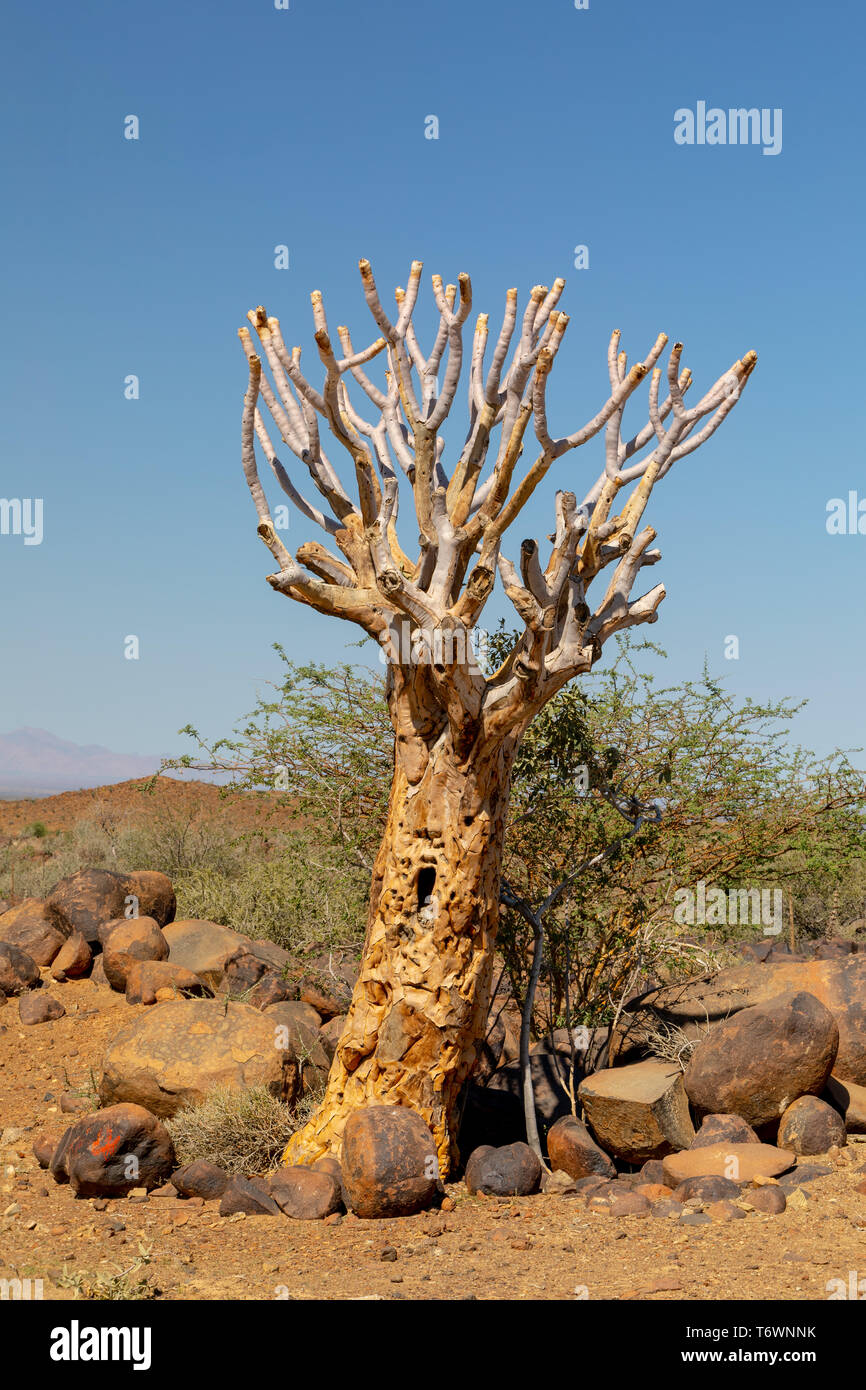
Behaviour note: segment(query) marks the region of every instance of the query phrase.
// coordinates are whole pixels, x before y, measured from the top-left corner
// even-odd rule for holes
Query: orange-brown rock
[[[675,1189],[688,1178],[701,1176],[720,1175],[738,1183],[751,1182],[756,1176],[776,1177],[794,1166],[795,1156],[790,1152],[765,1144],[739,1143],[722,1144],[684,1150],[667,1156],[662,1160],[666,1183]]]
[[[261,1012],[244,1004],[212,1000],[186,1000],[159,1004],[129,1021],[110,1042],[104,1058],[100,1094],[103,1105],[127,1100],[143,1105],[159,1116],[171,1116],[185,1105],[199,1105],[216,1086],[244,1089],[260,1084],[291,1105],[297,1100],[300,1089],[299,1064],[291,1048],[276,1046],[273,1026]]]
[[[68,933],[61,928],[57,916],[47,905],[37,898],[29,897],[0,915],[0,941],[15,946],[31,957],[38,966],[49,966],[61,949]]]
[[[322,1220],[343,1207],[340,1182],[333,1174],[320,1168],[295,1166],[278,1169],[270,1178],[269,1185],[270,1194],[285,1215],[297,1220]]]
[[[593,1173],[612,1178],[616,1177],[616,1169],[610,1157],[595,1142],[584,1124],[573,1116],[565,1116],[555,1122],[547,1133],[547,1148],[551,1169],[562,1171],[576,1179]]]
[[[151,1005],[162,999],[201,996],[206,990],[198,976],[189,971],[166,960],[132,960],[126,975],[126,999],[129,1004]]]
[[[433,1136],[419,1115],[406,1107],[377,1105],[356,1109],[348,1116],[343,1135],[341,1163],[344,1189],[348,1204],[359,1217],[382,1218],[414,1214],[431,1206],[439,1190],[439,1169]]]
[[[127,897],[127,885],[125,876],[99,869],[84,869],[60,881],[53,887],[45,901],[47,906],[54,912],[67,932],[78,929],[89,943],[97,940],[99,926],[123,916]]]
[[[822,1002],[834,1016],[839,1032],[839,1044],[833,1073],[838,1079],[866,1086],[866,953],[833,960],[772,962],[739,966],[724,970],[715,975],[666,986],[642,997],[639,1008],[653,1011],[676,1023],[719,1021],[746,1007],[764,1003],[786,992],[807,992]]]
[[[40,981],[39,968],[29,954],[12,944],[0,942],[0,992],[7,996],[18,996],[31,988]]]
[[[839,1032],[831,1011],[814,996],[803,992],[791,992],[743,1010],[716,1026],[693,1053],[685,1074],[685,1090],[696,1111],[713,1114],[728,1113],[739,1116],[755,1127],[778,1120],[791,1101],[805,1094],[821,1093],[832,1069],[838,1045]]]
[[[120,992],[126,990],[128,973],[134,961],[161,961],[167,959],[169,952],[168,944],[156,921],[149,917],[135,917],[120,921],[114,926],[107,938],[103,954],[103,963],[106,977],[112,988]]]
[[[779,1147],[803,1156],[827,1153],[834,1145],[843,1146],[847,1143],[845,1122],[837,1110],[814,1095],[807,1095],[795,1100],[784,1112],[781,1118],[776,1142]]]
[[[126,897],[135,896],[137,915],[152,917],[162,928],[173,921],[176,910],[176,897],[171,881],[165,874],[156,871],[143,870],[130,873],[126,877]]]
[[[674,1149],[687,1147],[695,1136],[680,1068],[663,1061],[649,1060],[621,1067],[602,1070],[584,1079],[579,1088],[578,1095],[591,1129],[602,1148],[615,1156],[632,1163],[660,1157]]]
[[[64,942],[54,959],[51,973],[53,978],[59,982],[64,982],[68,979],[80,977],[87,974],[91,967],[93,957],[90,945],[79,931],[74,930]]]

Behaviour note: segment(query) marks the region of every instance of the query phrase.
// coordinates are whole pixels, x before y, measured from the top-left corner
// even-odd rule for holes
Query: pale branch
[[[425,729],[437,707],[455,731],[478,719],[501,731],[519,730],[571,676],[590,669],[611,633],[655,619],[665,590],[661,584],[635,600],[630,596],[640,569],[659,560],[651,527],[640,529],[654,486],[679,461],[712,437],[740,398],[757,360],[753,351],[736,360],[692,407],[685,403],[693,381],[677,341],[660,366],[668,337],[660,333],[644,358],[629,366],[616,329],[607,344],[608,398],[577,431],[558,435],[551,426],[550,382],[570,320],[558,307],[565,281],[533,287],[520,317],[516,289],[508,290],[501,326],[491,348],[488,314],[477,315],[471,346],[464,355],[463,331],[473,304],[468,274],[445,286],[438,275],[432,283],[439,324],[426,357],[413,322],[420,292],[422,264],[414,260],[404,287],[396,289],[396,317],[385,313],[369,261],[360,261],[364,297],[379,333],[368,346],[355,350],[348,327],[337,328],[340,352],[334,350],[321,293],[311,295],[315,339],[325,380],[317,387],[300,370],[300,348],[286,349],[278,320],[259,307],[247,315],[262,345],[258,355],[246,326],[239,333],[250,366],[242,429],[243,468],[258,515],[258,529],[279,567],[270,585],[323,612],[352,619],[381,640],[406,620],[432,654],[428,671],[406,670],[405,688],[416,692]],[[603,437],[603,468],[580,502],[574,489],[556,493],[556,526],[546,560],[533,539],[522,540],[518,568],[502,551],[502,540],[556,462],[598,435]],[[523,632],[501,669],[484,680],[474,662],[441,654],[472,649],[469,639],[498,578],[521,619]],[[276,534],[256,465],[256,439],[283,493],[297,510],[333,538],[343,558],[310,541],[292,556]],[[443,433],[465,374],[469,423],[460,453],[449,473]],[[305,469],[324,502],[316,506],[297,488],[272,444],[263,416],[266,409],[289,452]],[[398,536],[400,483],[409,487],[420,536],[415,559]],[[348,488],[320,444],[320,419],[353,462],[354,485]],[[647,377],[649,389],[646,421],[624,439],[623,420],[631,398]],[[592,609],[586,595],[597,574],[614,566],[603,598]],[[540,453],[515,481],[531,422]],[[386,364],[381,385],[367,371],[381,356]],[[391,654],[391,668],[412,663],[402,650]],[[367,404],[360,410],[351,396],[356,388]]]

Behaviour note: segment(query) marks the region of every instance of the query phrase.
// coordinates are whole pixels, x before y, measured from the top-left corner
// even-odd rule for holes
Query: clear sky
[[[864,10],[858,4],[733,0],[726,5],[557,0],[380,0],[364,6],[344,0],[210,0],[6,6],[2,48],[2,266],[5,331],[0,497],[44,499],[43,543],[0,534],[0,732],[32,724],[74,741],[157,755],[185,748],[176,731],[189,720],[213,735],[226,733],[278,666],[269,644],[279,639],[296,659],[358,659],[357,630],[289,602],[264,583],[274,564],[255,534],[255,517],[239,464],[239,425],[247,372],[235,333],[249,307],[263,302],[314,366],[309,291],[322,289],[332,324],[348,322],[357,344],[371,337],[356,264],[367,255],[388,298],[414,256],[424,260],[427,306],[430,274],[472,273],[475,305],[498,324],[505,290],[565,276],[570,328],[550,386],[551,426],[560,435],[581,425],[607,398],[606,344],[614,326],[634,361],[662,330],[682,341],[699,390],[751,346],[760,360],[744,397],[712,442],[676,467],[654,493],[650,515],[664,556],[651,577],[669,591],[650,636],[668,649],[670,679],[697,674],[705,656],[741,695],[809,697],[799,735],[818,750],[861,744],[866,642],[861,614],[866,535],[828,535],[827,501],[866,489],[862,433]],[[675,143],[675,111],[696,106],[782,110],[782,147]],[[601,467],[599,442],[566,456],[526,513],[513,542],[552,530],[552,488],[589,486]],[[287,539],[292,549],[312,531],[297,517]],[[140,638],[140,660],[124,659],[126,636]],[[275,269],[274,246],[289,246],[289,269]],[[140,399],[124,399],[125,377],[140,378]],[[739,660],[724,659],[725,637],[739,636]],[[124,139],[126,116],[139,117],[139,140]],[[574,268],[575,246],[588,246],[589,268]],[[424,138],[428,116],[438,117],[439,139]]]

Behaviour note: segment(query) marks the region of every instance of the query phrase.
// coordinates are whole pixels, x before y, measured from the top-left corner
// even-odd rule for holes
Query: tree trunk
[[[420,1113],[434,1134],[442,1177],[446,1177],[457,1157],[455,1127],[457,1100],[475,1059],[476,1045],[484,1036],[492,980],[493,950],[498,922],[500,862],[515,740],[491,740],[487,748],[475,744],[461,762],[447,728],[422,756],[423,773],[412,781],[413,761],[402,756],[400,736],[385,831],[373,872],[369,920],[360,972],[320,1109],[286,1147],[284,1163],[309,1163],[328,1152],[339,1155],[344,1124],[352,1110],[370,1103],[402,1104]]]

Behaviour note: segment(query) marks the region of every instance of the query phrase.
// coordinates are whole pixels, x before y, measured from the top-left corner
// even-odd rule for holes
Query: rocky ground
[[[0,1278],[42,1278],[45,1299],[66,1299],[113,1279],[126,1295],[158,1290],[160,1299],[594,1299],[711,1300],[728,1298],[826,1300],[829,1282],[866,1268],[866,1191],[862,1191],[866,1144],[855,1135],[836,1157],[811,1157],[800,1164],[831,1166],[832,1171],[800,1188],[807,1198],[776,1217],[750,1211],[741,1221],[688,1223],[645,1215],[617,1217],[588,1207],[585,1197],[543,1194],[519,1198],[470,1197],[462,1183],[448,1186],[450,1209],[391,1220],[331,1219],[333,1223],[247,1215],[218,1216],[218,1203],[168,1197],[81,1199],[40,1170],[30,1148],[37,1131],[62,1128],[76,1117],[59,1109],[62,1095],[90,1096],[107,1042],[130,1015],[147,1012],[104,985],[87,979],[49,986],[65,1003],[66,1016],[37,1027],[20,1027],[13,1000],[0,1014]]]

